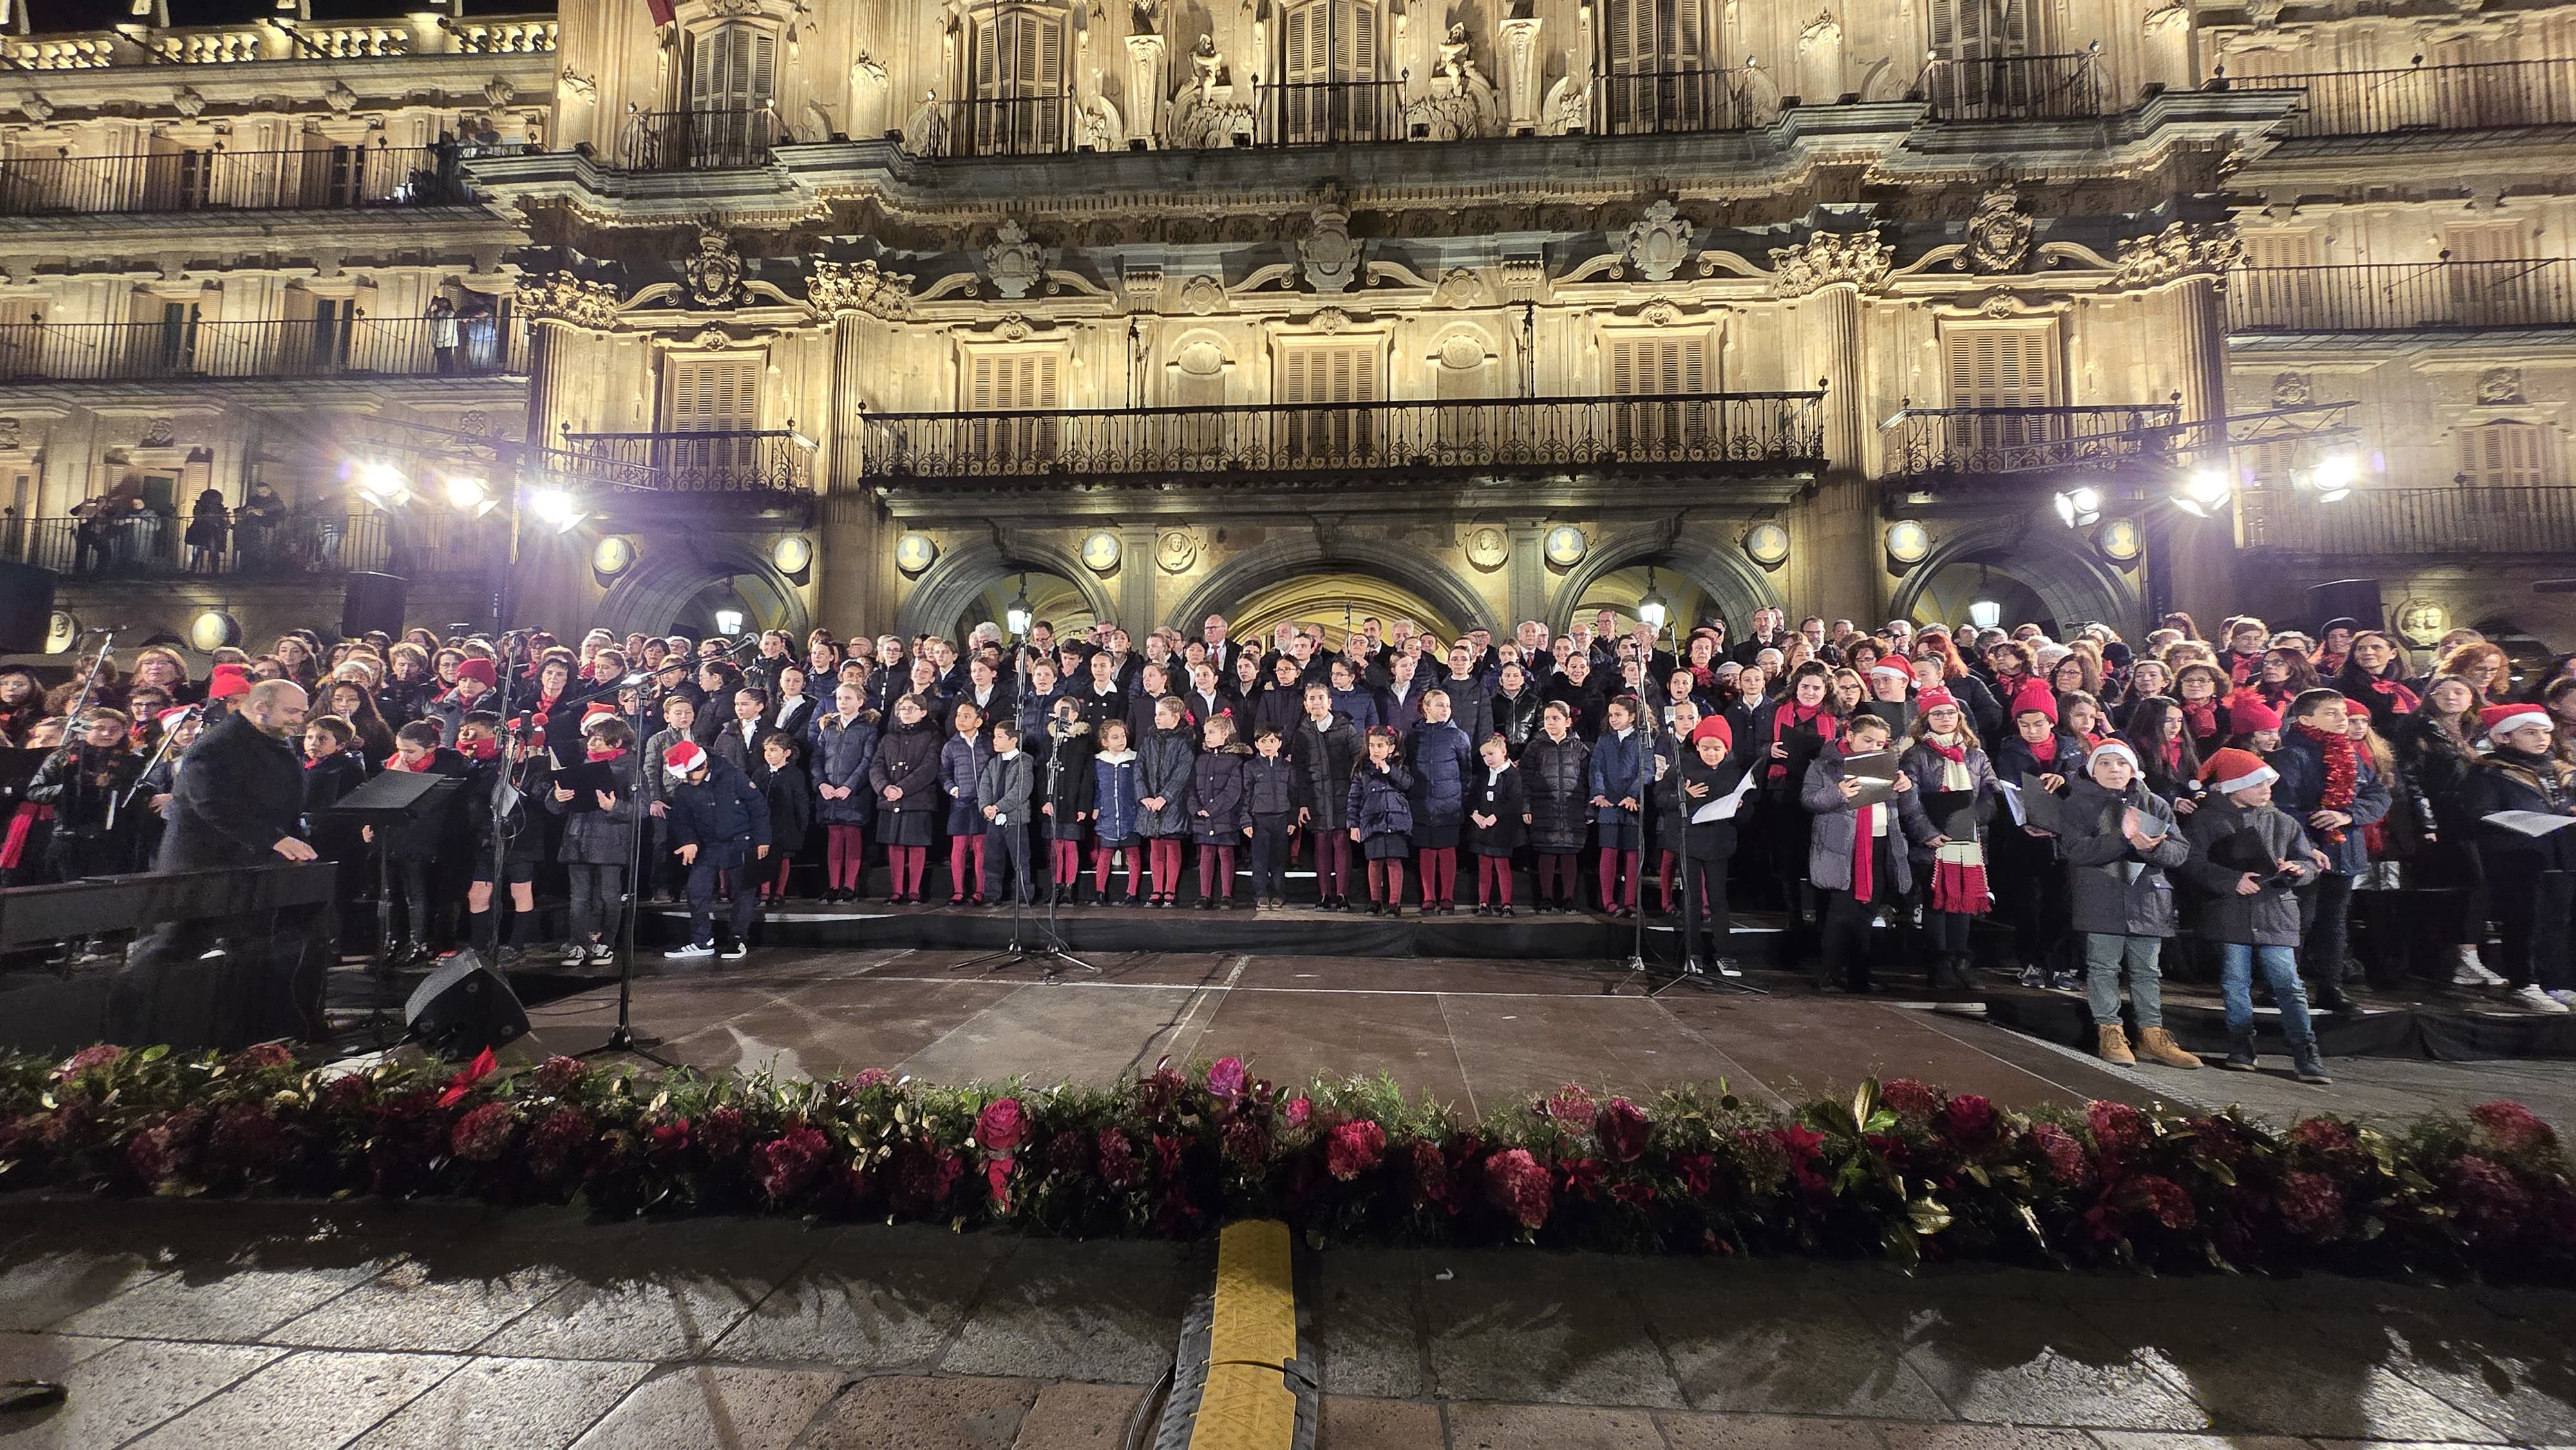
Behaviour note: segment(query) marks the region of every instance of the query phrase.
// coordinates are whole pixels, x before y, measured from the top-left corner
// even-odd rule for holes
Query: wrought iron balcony
[[[1747,474],[1796,472],[1822,467],[1821,392],[1686,394],[1653,399],[1551,398],[1463,401],[1302,404],[1080,411],[878,414],[866,418],[860,474],[877,480],[953,480],[1005,486],[1175,478],[1186,481],[1321,479],[1386,470],[1716,470]]]
[[[89,156],[18,156],[0,163],[0,215],[79,213],[160,213],[348,209],[382,206],[460,203],[466,199],[450,154],[444,157],[434,148],[352,147],[279,151],[187,151]]]
[[[1615,135],[1718,132],[1749,129],[1770,124],[1778,115],[1778,99],[1761,73],[1751,67],[1719,67],[1612,74],[1596,78],[1593,129]]]
[[[580,480],[622,489],[692,492],[811,494],[815,445],[791,430],[752,431],[565,433],[560,448],[546,450],[537,462],[542,469]]]
[[[103,518],[51,517],[22,518],[0,510],[0,557],[49,569],[73,578],[126,579],[208,576],[280,578],[360,571],[388,572],[410,577],[482,570],[492,546],[506,547],[506,532],[494,533],[498,519],[477,520],[432,510],[348,513],[295,512],[268,518],[241,516],[200,548],[187,542],[192,518],[143,511]]]
[[[440,320],[426,318],[55,324],[41,321],[0,324],[0,382],[250,379],[334,376],[479,376],[527,373],[528,350],[526,330],[487,313]]]
[[[787,138],[772,107],[641,112],[631,116],[624,142],[622,165],[631,171],[674,171],[740,169],[767,165],[772,147]]]
[[[2361,264],[2313,267],[2241,268],[2231,273],[2227,306],[2230,331],[2241,334],[2410,332],[2454,328],[2480,329],[2576,326],[2576,261],[2561,258],[2500,261]]]
[[[2115,405],[2107,406],[1904,408],[1880,425],[1882,431],[1896,434],[1892,470],[1914,484],[1943,479],[1973,479],[2064,470],[2110,470],[2131,464],[2169,461],[2181,410],[2175,405]]]
[[[2563,554],[2576,550],[2576,488],[2562,485],[2454,487],[2361,488],[2330,504],[2311,492],[2272,488],[2248,490],[2237,497],[2243,540],[2247,549],[2284,554],[2354,557],[2456,554]]]
[[[2106,89],[2097,54],[2089,51],[2061,54],[1934,59],[1927,63],[1916,86],[1919,98],[1927,104],[1933,120],[1949,122],[1981,122],[2088,118],[2104,114]]]
[[[2286,133],[2293,137],[2371,136],[2411,131],[2467,131],[2576,124],[2576,57],[2450,65],[2417,65],[2403,69],[2228,76],[2222,71],[2215,84],[2245,89],[2297,89],[2306,94]]]

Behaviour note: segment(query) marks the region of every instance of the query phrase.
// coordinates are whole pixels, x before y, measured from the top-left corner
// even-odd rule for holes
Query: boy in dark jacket
[[[1088,834],[1096,783],[1093,765],[1097,750],[1096,729],[1077,702],[1069,699],[1058,704],[1052,755],[1040,779],[1040,815],[1050,847],[1049,878],[1056,903],[1073,902],[1081,875],[1081,845]]]
[[[1478,916],[1512,916],[1512,855],[1527,838],[1528,813],[1519,769],[1511,762],[1509,742],[1500,733],[1487,736],[1479,748],[1482,767],[1465,788],[1466,846],[1478,862]]]
[[[973,798],[985,822],[982,874],[977,899],[1000,902],[1006,881],[1021,905],[1029,904],[1035,895],[1029,873],[1029,820],[1035,792],[1035,762],[1020,749],[1019,729],[1014,722],[1006,718],[995,720],[991,738],[992,749],[974,785]]]
[[[2125,966],[2141,1050],[2158,1063],[2185,1070],[2201,1067],[2198,1058],[2180,1048],[2163,1026],[2161,1014],[2161,945],[2177,931],[2177,915],[2165,871],[2183,865],[2190,853],[2169,804],[2143,787],[2133,749],[2116,739],[2096,748],[2065,802],[2058,848],[2067,870],[2073,928],[2080,935],[2088,1001],[2097,1030],[2099,1056],[2120,1065],[2136,1063],[2120,1019],[2120,977]]]
[[[747,935],[758,910],[758,862],[767,860],[773,847],[767,798],[747,777],[694,742],[680,742],[665,752],[665,773],[670,785],[666,803],[675,852],[688,869],[687,890],[691,920],[691,940],[664,953],[671,960],[740,959],[747,954]],[[719,949],[713,923],[713,907],[721,874],[729,888],[731,937]]]
[[[1221,900],[1229,909],[1233,902],[1233,882],[1238,848],[1252,832],[1246,785],[1246,766],[1250,753],[1235,740],[1232,717],[1222,715],[1202,725],[1203,750],[1194,766],[1189,817],[1199,848],[1199,909],[1215,909]]]
[[[389,835],[384,842],[388,869],[406,912],[403,931],[392,960],[396,965],[428,956],[434,946],[435,888],[442,877],[461,874],[461,861],[452,860],[472,848],[464,829],[463,784],[471,774],[471,764],[458,750],[440,745],[443,730],[435,720],[415,720],[397,730],[395,756],[387,763],[387,770],[441,774],[461,782],[442,809]],[[371,826],[360,829],[361,841],[373,843],[377,835]]]
[[[2516,1005],[2553,1015],[2576,1006],[2576,965],[2570,939],[2576,939],[2576,828],[2550,829],[2536,835],[2493,817],[2516,812],[2539,818],[2576,817],[2576,769],[2553,750],[2554,725],[2546,708],[2528,703],[2490,706],[2480,713],[2481,728],[2493,751],[2473,767],[2460,789],[2461,813],[2475,824],[2473,841],[2500,927],[2500,969],[2513,986]]]
[[[812,791],[806,771],[797,761],[799,752],[794,737],[782,731],[772,731],[760,741],[761,760],[751,773],[752,780],[761,789],[769,809],[774,847],[770,858],[775,864],[775,873],[761,888],[761,901],[783,903],[788,897],[790,872],[794,858],[809,833],[812,821]]]
[[[2250,752],[2223,747],[2204,765],[2201,775],[2216,795],[2203,801],[2182,827],[2192,855],[2178,870],[2188,880],[2212,893],[2198,920],[2199,935],[2220,945],[2222,998],[2230,1048],[2223,1067],[2243,1071],[2256,1071],[2255,1021],[2250,988],[2254,969],[2261,969],[2280,1013],[2299,1081],[2327,1083],[2297,969],[2299,910],[2294,890],[2315,875],[2300,822],[2271,804],[2278,773]]]
[[[1466,781],[1475,768],[1476,746],[1453,717],[1453,700],[1446,690],[1435,688],[1423,691],[1419,701],[1420,715],[1411,729],[1410,759],[1415,778],[1413,845],[1417,848],[1423,914],[1454,914],[1458,847],[1464,822]]]
[[[1282,734],[1276,727],[1262,726],[1255,732],[1253,756],[1244,769],[1246,801],[1253,830],[1251,853],[1252,894],[1257,903],[1284,907],[1288,837],[1305,798],[1306,774],[1282,753]]]

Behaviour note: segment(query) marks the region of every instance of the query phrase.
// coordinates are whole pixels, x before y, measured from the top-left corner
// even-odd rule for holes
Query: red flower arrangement
[[[2476,1272],[2500,1278],[2576,1280],[2576,1173],[2551,1127],[2512,1103],[2394,1129],[2318,1117],[2278,1130],[2244,1119],[2095,1103],[2076,1113],[2026,1113],[1907,1079],[1785,1114],[1683,1091],[1637,1102],[1570,1086],[1468,1125],[1379,1081],[1272,1086],[1237,1060],[1156,1072],[1113,1088],[981,1089],[917,1084],[874,1069],[826,1084],[677,1074],[653,1079],[560,1058],[521,1072],[382,1067],[326,1078],[274,1046],[223,1057],[97,1047],[63,1060],[0,1057],[0,1186],[167,1193],[456,1194],[502,1203],[581,1201],[614,1210],[779,1212],[857,1218],[910,1217],[1068,1233],[1196,1235],[1244,1214],[1277,1215],[1325,1239],[1537,1243],[1683,1252],[1805,1253],[2091,1265]]]

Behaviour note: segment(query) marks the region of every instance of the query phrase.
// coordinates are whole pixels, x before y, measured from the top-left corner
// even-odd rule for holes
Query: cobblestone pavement
[[[0,1375],[64,1381],[69,1400],[52,1411],[0,1416],[0,1446],[111,1447],[737,1447],[902,1450],[1116,1450],[1174,1349],[1188,1300],[1208,1283],[1208,1248],[739,1219],[600,1224],[568,1211],[494,1211],[477,1207],[0,1199]],[[1541,1253],[1330,1250],[1307,1259],[1298,1292],[1324,1391],[1323,1450],[1695,1450],[1772,1446],[1847,1450],[2148,1450],[2383,1442],[2576,1446],[2576,1294],[2337,1280],[2150,1279],[1971,1269],[1903,1276],[1870,1266],[1633,1259]]]

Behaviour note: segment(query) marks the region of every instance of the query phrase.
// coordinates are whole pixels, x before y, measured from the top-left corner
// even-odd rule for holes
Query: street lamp
[[[1969,603],[1968,612],[1971,625],[1979,630],[1991,629],[1999,626],[2001,615],[2001,605],[1993,600],[1980,599]]]
[[[1637,618],[1659,636],[1668,618],[1669,603],[1656,586],[1655,568],[1650,565],[1647,591],[1637,603]]]
[[[1023,571],[1017,595],[1006,611],[1006,628],[1015,639],[1024,640],[1033,622],[1033,608],[1027,592],[1027,575]]]

